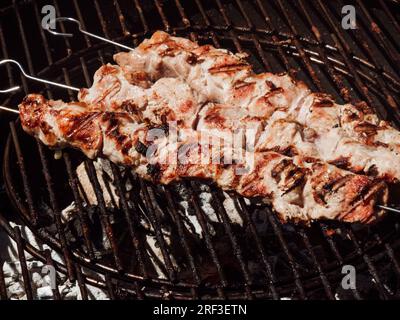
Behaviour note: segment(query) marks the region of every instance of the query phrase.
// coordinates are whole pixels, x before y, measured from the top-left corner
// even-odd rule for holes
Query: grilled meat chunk
[[[129,112],[132,116],[139,117],[137,121],[145,121],[157,126],[169,121],[176,121],[179,128],[191,128],[221,138],[237,147],[245,147],[249,150],[266,151],[272,150],[287,155],[299,155],[303,157],[319,159],[356,173],[362,173],[379,177],[391,182],[400,179],[400,155],[394,144],[376,143],[369,141],[373,133],[384,131],[391,137],[396,138],[390,131],[382,129],[382,125],[374,125],[350,120],[350,115],[356,107],[351,105],[344,105],[343,115],[337,114],[340,110],[329,96],[318,94],[309,94],[291,81],[289,77],[265,74],[252,77],[264,80],[260,82],[252,81],[252,85],[246,88],[243,84],[234,90],[244,90],[251,91],[257,96],[269,89],[270,93],[253,101],[247,99],[250,95],[235,94],[234,104],[205,103],[204,95],[191,89],[189,85],[176,78],[161,78],[152,87],[144,88],[128,82],[122,69],[117,66],[107,65],[100,68],[95,74],[93,86],[89,89],[82,89],[79,96],[80,100],[90,105],[101,106],[104,111]],[[364,115],[370,122],[375,121],[373,116]],[[362,116],[361,111],[357,110],[357,120]],[[365,132],[365,139],[361,139],[361,132]]]
[[[126,75],[120,67],[109,64],[101,67],[95,74],[93,86],[89,89],[81,89],[77,99],[89,105],[103,106],[103,110],[125,112],[133,114],[141,115],[143,121],[147,121],[155,125],[160,125],[167,121],[177,121],[181,127],[192,127],[199,109],[205,101],[204,96],[192,90],[188,84],[176,78],[163,78],[158,80],[150,87],[143,87],[136,83],[129,82]]]
[[[215,148],[208,142],[201,139],[196,131],[192,130],[175,140],[169,136],[153,139],[148,143],[149,128],[126,113],[102,111],[102,107],[88,106],[83,103],[64,103],[60,101],[49,101],[39,95],[28,95],[19,106],[22,126],[25,131],[37,137],[46,145],[59,148],[69,146],[82,150],[89,158],[104,157],[117,164],[130,167],[144,178],[165,184],[184,178],[195,178],[210,179],[226,190],[233,190],[246,197],[260,197],[271,203],[282,220],[307,221],[318,219],[336,219],[352,222],[357,221],[370,222],[382,213],[375,209],[376,204],[385,204],[387,200],[387,187],[383,182],[349,172],[328,164],[319,162],[308,162],[300,156],[288,157],[275,152],[259,152],[253,153],[223,145],[222,148]],[[145,157],[136,149],[139,142],[148,146]],[[222,162],[217,159],[231,160]],[[208,160],[204,162],[204,154]]]
[[[354,172],[373,173],[390,182],[400,181],[400,133],[386,122],[382,121],[368,108],[364,104],[353,105],[349,104],[341,105],[334,102],[332,98],[324,94],[311,92],[304,83],[296,81],[287,75],[277,75],[269,73],[254,74],[249,64],[244,61],[242,56],[233,54],[227,50],[217,49],[209,45],[201,46],[186,39],[171,36],[164,32],[155,32],[151,38],[146,40],[133,51],[115,54],[114,59],[123,69],[127,76],[138,71],[145,72],[153,82],[163,77],[175,77],[183,80],[195,91],[204,95],[206,100],[225,106],[229,111],[220,111],[219,114],[224,114],[224,121],[199,122],[201,126],[223,135],[226,128],[220,125],[230,125],[231,120],[238,120],[241,125],[247,125],[250,119],[257,119],[270,122],[271,116],[276,120],[280,118],[297,122],[310,132],[316,132],[315,151],[320,159],[333,163],[337,163],[346,157],[346,168]],[[295,149],[298,154],[305,153],[294,145],[290,149]],[[265,149],[265,144],[262,140],[259,144],[259,150]],[[230,111],[235,107],[241,110],[236,113]],[[278,143],[274,148],[280,148]],[[215,108],[212,104],[208,108]],[[270,140],[267,145],[271,146]]]

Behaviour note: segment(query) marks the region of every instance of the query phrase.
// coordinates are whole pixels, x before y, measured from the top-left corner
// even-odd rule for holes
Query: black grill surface
[[[193,299],[197,298],[264,299],[395,299],[399,297],[399,216],[390,213],[380,222],[371,226],[316,222],[306,227],[280,223],[268,206],[223,192],[212,185],[189,180],[166,187],[153,185],[112,164],[96,173],[97,164],[70,150],[64,151],[61,160],[54,160],[54,153],[24,133],[13,115],[0,112],[2,167],[0,221],[2,228],[16,241],[26,297],[30,299],[36,298],[31,272],[25,259],[28,254],[58,270],[58,280],[67,279],[78,284],[83,298],[88,299],[87,284],[104,289],[110,299],[139,299],[152,298]],[[294,1],[196,0],[153,1],[125,0],[103,1],[4,1],[0,13],[0,57],[19,60],[29,74],[78,87],[90,87],[93,72],[103,64],[112,61],[112,54],[120,49],[84,36],[68,23],[61,27],[75,34],[73,38],[52,37],[40,27],[42,5],[54,4],[58,16],[70,16],[80,20],[84,29],[133,47],[159,29],[236,52],[246,52],[256,71],[287,72],[292,76],[306,82],[313,90],[327,92],[343,103],[364,101],[373,106],[378,114],[398,127],[400,123],[400,70],[400,4],[396,1],[348,1],[298,0]],[[53,99],[75,99],[74,93],[28,81],[13,66],[0,66],[0,88],[21,84],[22,92],[0,96],[1,105],[15,107],[28,92],[40,92]],[[40,241],[62,256],[62,261],[54,260],[49,251],[34,245],[10,221],[26,225]],[[356,8],[357,29],[344,30],[341,26],[341,8],[349,3]],[[346,291],[341,286],[343,265],[353,265],[357,272],[357,287]],[[82,167],[93,189],[94,205],[83,194],[83,188],[76,171],[78,166]],[[62,211],[74,200],[76,213],[68,222],[64,222]],[[115,189],[116,203],[110,204],[103,191],[106,187]],[[0,298],[7,299],[3,272],[0,268]],[[52,294],[55,299],[61,298],[57,288]],[[398,199],[398,190],[393,190],[392,199]]]

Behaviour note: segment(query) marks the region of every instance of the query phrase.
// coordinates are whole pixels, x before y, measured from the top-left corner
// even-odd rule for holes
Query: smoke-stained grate
[[[155,297],[179,299],[209,298],[252,299],[256,298],[335,299],[398,298],[400,269],[398,262],[398,217],[390,213],[379,225],[367,226],[317,222],[308,227],[280,223],[267,206],[223,192],[214,186],[190,180],[164,187],[153,185],[106,161],[90,161],[73,151],[64,151],[62,159],[55,161],[53,153],[23,133],[18,122],[1,128],[2,133],[10,133],[4,147],[3,176],[9,196],[18,216],[41,242],[59,255],[57,259],[41,247],[35,247],[4,215],[0,216],[0,224],[16,242],[24,291],[27,298],[37,298],[26,256],[31,256],[45,264],[53,266],[59,271],[58,281],[66,277],[77,284],[82,299],[90,298],[88,286],[100,288],[110,299],[141,299]],[[365,101],[375,108],[380,116],[399,125],[400,58],[399,5],[396,1],[352,1],[348,3],[315,0],[282,1],[207,0],[141,1],[54,1],[57,16],[73,16],[81,21],[83,28],[128,45],[136,45],[158,29],[234,51],[247,52],[256,71],[288,72],[292,76],[305,81],[312,89],[332,94],[341,102]],[[117,49],[78,34],[71,38],[52,37],[41,28],[41,11],[44,1],[9,1],[0,11],[0,58],[17,58],[31,74],[78,87],[90,86],[91,76],[102,63],[109,62]],[[74,99],[73,93],[51,88],[43,88],[20,77],[15,69],[7,66],[8,79],[0,79],[1,87],[22,83],[24,93],[11,95],[2,104],[15,106],[27,92],[42,92],[50,98]],[[356,289],[346,291],[341,286],[342,266],[353,265],[360,274]],[[346,4],[355,5],[357,16],[357,29],[343,30],[341,8]],[[7,298],[6,278],[0,269],[0,298]],[[52,293],[55,299],[62,297],[58,286]]]

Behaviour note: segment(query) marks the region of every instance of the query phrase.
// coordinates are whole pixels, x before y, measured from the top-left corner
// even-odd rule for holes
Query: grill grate
[[[157,188],[111,165],[123,218],[127,226],[134,258],[138,263],[138,271],[133,273],[126,270],[120,236],[112,221],[117,216],[107,208],[101,186],[92,161],[85,161],[86,170],[95,191],[101,224],[106,233],[112,259],[105,261],[98,258],[91,234],[91,224],[75,171],[76,153],[65,152],[63,159],[67,181],[78,210],[85,252],[77,250],[71,245],[61,218],[62,189],[65,184],[55,170],[49,152],[37,141],[33,153],[38,155],[36,166],[42,165],[43,177],[37,178],[47,193],[57,232],[53,234],[43,226],[37,194],[33,188],[36,179],[31,172],[31,158],[26,158],[33,142],[22,135],[18,126],[11,122],[11,136],[5,150],[4,174],[10,194],[26,222],[40,239],[62,254],[63,262],[54,261],[47,251],[43,252],[26,242],[18,228],[14,228],[1,216],[0,223],[17,243],[26,295],[30,299],[35,297],[25,256],[28,252],[44,263],[52,264],[72,281],[77,281],[83,299],[88,299],[87,284],[103,288],[112,299],[128,297],[140,299],[150,297],[185,299],[209,297],[214,298],[279,298],[285,296],[302,299],[317,297],[333,299],[341,276],[340,267],[349,262],[354,263],[374,279],[373,284],[382,300],[396,296],[386,288],[380,273],[381,259],[387,259],[400,277],[396,234],[399,220],[392,216],[370,230],[344,225],[335,226],[342,233],[340,237],[329,234],[332,226],[325,223],[316,223],[310,228],[281,225],[267,208],[260,209],[267,219],[269,229],[267,238],[257,229],[254,206],[241,198],[233,197],[248,237],[256,245],[252,249],[262,271],[263,285],[255,283],[241,236],[227,213],[223,203],[225,194],[211,186],[201,186],[195,181],[186,181],[179,186],[187,194],[203,233],[203,252],[213,264],[213,284],[205,282],[199,254],[193,246],[180,212],[174,189],[170,187]],[[288,71],[290,75],[306,81],[314,90],[331,92],[340,100],[354,103],[362,99],[372,106],[378,106],[377,112],[384,118],[400,123],[399,104],[400,80],[398,65],[400,59],[398,14],[392,9],[399,6],[395,1],[375,1],[370,7],[356,0],[358,29],[345,31],[339,25],[341,1],[332,3],[319,0],[305,1],[240,1],[202,0],[190,1],[115,1],[107,3],[94,0],[83,3],[76,0],[65,2],[53,0],[58,16],[76,16],[82,23],[82,27],[116,41],[138,43],[158,28],[202,42],[210,42],[217,47],[225,47],[241,52],[249,52],[256,69],[277,72]],[[40,27],[42,1],[14,1],[0,10],[0,40],[3,58],[18,57],[24,61],[30,73],[58,80],[67,84],[90,86],[92,72],[101,64],[110,60],[110,55],[118,49],[95,43],[86,36],[59,39],[51,38]],[[155,278],[147,268],[148,250],[137,226],[144,213],[152,226],[162,256],[166,279]],[[233,277],[210,228],[210,223],[199,196],[202,187],[210,191],[213,205],[237,273]],[[161,224],[165,217],[170,219],[179,236],[179,243],[190,274],[190,280],[182,280]],[[21,82],[25,93],[41,90],[22,77],[18,79],[12,69],[6,66],[10,85]],[[74,99],[73,92],[66,93],[46,87],[47,96]],[[274,264],[274,258],[287,263],[283,277]],[[0,298],[6,298],[4,275],[0,269]],[[133,182],[136,189],[126,198],[125,179]],[[15,47],[11,39],[16,33],[22,42],[22,51]],[[22,96],[14,95],[3,104],[14,105]],[[105,277],[99,280],[87,274],[88,268]],[[351,291],[355,299],[364,298],[357,288]],[[316,252],[321,244],[329,262]],[[159,214],[160,200],[165,205],[164,216]],[[57,288],[53,293],[55,299],[62,298]],[[26,29],[34,25],[28,37]],[[82,15],[95,10],[95,15]],[[21,179],[15,176],[16,170],[20,172]],[[35,42],[44,43],[40,49]]]

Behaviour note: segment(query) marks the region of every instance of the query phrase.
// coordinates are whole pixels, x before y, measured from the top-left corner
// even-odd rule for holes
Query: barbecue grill
[[[82,299],[89,299],[88,286],[98,287],[111,299],[281,299],[394,299],[399,297],[400,282],[399,247],[399,214],[389,213],[378,223],[366,226],[333,222],[315,222],[310,225],[281,224],[268,206],[223,192],[211,184],[188,180],[168,186],[157,186],[142,180],[127,170],[108,163],[107,169],[73,151],[63,151],[61,159],[55,159],[53,152],[22,132],[19,122],[13,121],[13,115],[2,112],[0,116],[2,135],[2,179],[6,190],[1,192],[6,205],[1,207],[0,226],[16,242],[24,291],[29,300],[37,297],[27,256],[57,269],[57,285],[66,280],[77,283]],[[41,8],[48,3],[54,6],[58,15],[78,18],[83,29],[132,47],[159,29],[194,40],[238,52],[246,52],[256,71],[288,72],[292,76],[305,81],[313,90],[331,93],[338,101],[356,103],[364,99],[383,118],[400,126],[400,4],[396,1],[315,1],[173,0],[55,1],[5,1],[0,11],[0,58],[17,59],[31,75],[77,87],[89,87],[92,75],[101,64],[108,62],[119,48],[83,35],[72,25],[66,22],[56,25],[61,31],[74,33],[72,38],[52,36],[41,28]],[[23,91],[1,96],[1,105],[16,106],[27,92],[40,92],[53,99],[74,99],[74,92],[29,81],[13,66],[2,66],[1,89],[22,83]],[[343,30],[341,9],[346,3],[356,7],[356,29]],[[344,265],[353,265],[357,272],[357,286],[346,291],[341,285]],[[82,183],[77,174],[79,165],[85,171],[95,199],[94,203],[85,198]],[[31,242],[14,222],[29,229],[46,249]],[[2,267],[0,269],[0,299],[9,298]],[[104,194],[112,187],[116,200],[111,205]],[[65,220],[65,210],[73,202],[75,207],[73,216]],[[61,299],[63,295],[57,286],[52,291],[54,299]],[[399,190],[392,190],[394,199]]]

